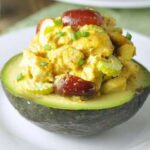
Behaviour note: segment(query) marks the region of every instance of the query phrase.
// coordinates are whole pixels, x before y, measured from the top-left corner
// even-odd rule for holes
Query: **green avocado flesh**
[[[133,99],[136,94],[137,90],[142,89],[143,89],[150,86],[150,74],[144,67],[139,64],[140,68],[139,74],[137,78],[129,84],[127,90],[122,92],[114,93],[107,95],[98,96],[89,100],[84,100],[83,101],[81,97],[65,97],[54,94],[46,95],[40,95],[31,93],[23,89],[23,81],[19,81],[19,83],[16,79],[17,76],[20,72],[21,68],[19,64],[20,64],[22,58],[22,54],[18,54],[9,60],[5,65],[2,71],[2,83],[6,90],[14,96],[26,99],[41,105],[51,108],[63,109],[70,110],[98,110],[116,107],[124,104],[128,102]]]

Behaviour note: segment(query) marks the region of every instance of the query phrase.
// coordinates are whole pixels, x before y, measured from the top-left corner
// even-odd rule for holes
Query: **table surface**
[[[107,15],[109,15],[113,16],[117,19],[118,25],[119,26],[144,34],[148,36],[150,36],[150,8],[140,9],[113,9],[91,7]],[[55,17],[61,15],[65,10],[77,8],[86,7],[84,6],[76,5],[56,2],[56,3],[50,5],[45,8],[26,18],[18,22],[6,31],[9,31],[16,30],[22,28],[36,25],[39,20],[44,17]]]

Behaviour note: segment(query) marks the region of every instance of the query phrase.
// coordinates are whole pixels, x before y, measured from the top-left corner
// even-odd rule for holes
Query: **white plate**
[[[64,2],[77,4],[89,6],[103,7],[112,8],[144,8],[148,7],[146,8],[150,7],[150,0],[72,0],[74,1],[68,0],[56,0],[59,1]]]
[[[107,131],[100,135],[90,137],[80,138],[66,136],[48,132],[32,124],[21,116],[19,114],[11,105],[4,94],[0,86],[0,149],[3,150],[102,150],[121,150],[125,149],[140,150],[150,150],[150,121],[149,117],[150,111],[150,96],[142,108],[133,118],[126,122],[112,129]],[[7,34],[0,37],[0,70],[4,63],[12,56],[20,52],[27,47],[31,38],[34,34],[34,28],[27,28],[25,29]],[[143,64],[150,70],[150,45],[149,47],[150,40],[149,38],[139,34],[132,32],[132,34],[134,43],[137,45],[137,51],[138,57],[135,58]]]

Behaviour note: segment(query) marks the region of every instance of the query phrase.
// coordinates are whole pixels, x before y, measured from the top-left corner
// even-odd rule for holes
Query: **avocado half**
[[[20,72],[20,67],[19,65],[22,58],[22,54],[18,54],[9,60],[3,67],[1,76],[3,88],[8,98],[11,103],[19,112],[23,116],[37,125],[47,130],[65,134],[78,135],[82,136],[96,134],[100,133],[100,132],[113,127],[127,120],[133,116],[139,109],[142,106],[150,92],[150,75],[149,71],[145,69],[142,65],[138,64],[140,66],[140,70],[138,76],[134,82],[130,82],[128,87],[126,91],[122,92],[114,93],[94,98],[91,100],[83,101],[79,99],[75,100],[71,100],[71,98],[67,97],[60,96],[55,94],[48,95],[46,96],[42,95],[38,95],[25,91],[22,87],[21,82],[16,82],[16,75]]]

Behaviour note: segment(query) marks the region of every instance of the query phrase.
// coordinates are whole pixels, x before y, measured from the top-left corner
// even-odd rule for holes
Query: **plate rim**
[[[59,2],[69,3],[81,5],[83,5],[87,6],[87,5],[99,7],[110,8],[120,8],[124,9],[128,8],[130,9],[134,8],[134,9],[138,8],[136,9],[141,8],[146,8],[150,7],[150,0],[145,0],[133,2],[134,1],[125,1],[125,0],[120,2],[118,1],[113,2],[112,0],[107,1],[89,0],[91,1],[87,0],[78,0],[74,1],[66,0],[55,0]]]
[[[34,32],[35,26],[30,26],[32,27],[27,27],[17,30],[16,30],[12,32],[7,33],[2,35],[0,35],[0,39],[3,38],[8,38],[6,37],[11,35],[9,34],[18,34],[20,32],[26,32],[24,31],[28,32],[32,32],[30,31]],[[128,31],[134,33],[136,35],[141,36],[139,37],[143,36],[141,37],[146,38],[149,40],[150,40],[150,37],[148,37],[140,33],[125,29],[124,30],[126,33]],[[23,139],[24,141],[24,137],[22,137],[21,140]],[[0,94],[2,92],[0,88]],[[4,128],[0,128],[0,132],[2,129]],[[16,143],[16,147],[17,149],[17,145]],[[13,53],[12,51],[11,53]],[[1,110],[0,112],[1,114]]]

